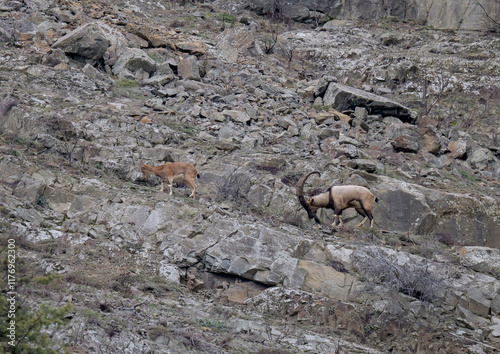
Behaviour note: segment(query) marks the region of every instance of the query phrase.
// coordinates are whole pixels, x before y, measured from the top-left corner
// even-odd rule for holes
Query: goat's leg
[[[338,215],[334,214],[333,219],[331,226],[334,227],[336,227],[337,223],[337,216]]]
[[[186,184],[192,191],[191,195],[188,197],[192,198],[195,198],[196,186],[194,179],[186,179],[185,182]]]
[[[365,218],[355,227],[360,227],[369,219],[368,216],[363,217]]]
[[[342,228],[344,224],[343,221],[342,216],[341,215],[337,216],[339,217],[339,223],[340,221],[339,227]]]
[[[169,186],[169,195],[172,195],[173,194],[172,191],[173,178],[168,178]]]
[[[362,205],[362,214],[359,209],[358,212],[364,217],[363,221],[359,224],[358,223],[357,227],[361,227],[369,218],[371,226],[369,227],[373,228],[373,216],[371,210],[371,208],[364,208],[366,207]]]
[[[164,190],[164,182],[162,180],[161,184],[161,187],[160,192],[163,192]]]

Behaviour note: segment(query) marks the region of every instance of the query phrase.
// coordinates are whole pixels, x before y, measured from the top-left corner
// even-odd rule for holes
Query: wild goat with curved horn
[[[303,189],[305,182],[310,175],[315,174],[321,175],[319,171],[314,171],[304,174],[299,180],[296,187],[296,194],[300,203],[307,212],[310,219],[314,218],[317,223],[321,223],[316,214],[319,208],[329,208],[334,210],[334,219],[332,226],[337,225],[337,218],[340,222],[340,227],[344,226],[341,215],[342,211],[349,208],[355,208],[358,213],[365,218],[356,227],[362,226],[368,218],[370,221],[370,227],[373,228],[374,220],[372,213],[372,208],[375,202],[378,202],[378,198],[373,195],[367,188],[360,186],[353,185],[337,186],[330,187],[326,192],[313,196],[306,201],[304,197]]]

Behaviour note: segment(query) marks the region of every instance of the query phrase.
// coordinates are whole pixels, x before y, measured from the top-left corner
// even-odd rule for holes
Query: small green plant
[[[127,79],[123,78],[124,79],[119,79],[115,81],[116,85],[116,87],[121,88],[132,88],[139,87],[139,84],[134,80]]]
[[[481,179],[473,174],[474,173],[464,170],[459,170],[460,175],[466,180],[470,182],[481,182]]]
[[[223,24],[227,23],[231,25],[233,25],[234,24],[236,20],[234,16],[226,12],[224,12],[218,16],[218,18]]]
[[[207,328],[214,331],[225,331],[229,329],[228,325],[224,322],[207,318],[198,321],[198,325],[201,327]]]
[[[195,135],[198,131],[198,128],[195,126],[185,123],[172,122],[168,122],[165,124],[169,127],[173,129],[178,130],[184,133],[189,134]]]
[[[46,285],[50,283],[52,281],[58,281],[62,280],[62,275],[57,273],[53,274],[51,274],[44,276],[40,276],[33,279],[32,281],[36,283]]]
[[[51,348],[52,342],[45,330],[49,328],[58,328],[64,325],[64,320],[67,314],[73,310],[73,306],[70,302],[61,307],[52,307],[43,303],[36,312],[25,303],[20,301],[16,301],[15,317],[10,319],[6,316],[2,316],[0,320],[0,352],[5,353],[58,353]],[[5,296],[0,296],[0,312],[5,315],[9,306],[11,305]]]
[[[114,96],[118,97],[123,96],[133,99],[141,100],[145,100],[145,94],[141,89],[140,85],[137,81],[123,78],[115,80],[115,85],[113,88],[113,92]]]

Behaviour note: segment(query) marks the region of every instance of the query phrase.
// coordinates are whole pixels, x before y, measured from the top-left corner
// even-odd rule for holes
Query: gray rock
[[[493,161],[495,157],[491,151],[491,150],[484,148],[480,148],[476,150],[472,152],[472,154],[467,160],[473,168],[481,169],[485,169],[491,161]]]
[[[23,175],[17,184],[14,190],[14,195],[22,200],[27,203],[32,205],[36,205],[39,201],[43,194],[46,187],[46,183],[41,180],[33,178],[27,175]]]
[[[67,64],[69,63],[69,58],[67,57],[62,49],[57,48],[50,51],[47,54],[43,56],[42,60],[42,64],[47,65],[51,67],[53,67],[62,63]]]
[[[459,254],[460,258],[460,262],[462,265],[475,270],[479,272],[489,273],[495,276],[500,276],[500,250],[495,248],[484,247],[478,246],[465,246],[460,249]]]
[[[433,233],[438,233],[450,236],[453,243],[462,244],[482,245],[487,247],[500,248],[500,240],[497,236],[498,232],[498,215],[500,208],[500,202],[498,198],[486,196],[478,198],[466,194],[450,193],[434,193],[433,199],[428,199],[433,209],[439,212],[438,221]]]
[[[90,23],[79,27],[66,35],[58,39],[52,46],[54,48],[61,48],[65,53],[82,59],[89,64],[93,65],[103,58],[104,54],[110,45],[110,41],[106,38],[106,34],[102,30],[98,24]]]
[[[244,111],[232,110],[224,110],[223,112],[222,110],[222,115],[227,117],[234,122],[246,124],[251,120],[250,116],[245,112]]]
[[[178,284],[180,284],[180,273],[179,268],[172,264],[168,263],[169,262],[164,260],[160,262],[158,273],[159,277],[163,277],[169,281]]]
[[[150,75],[156,70],[156,65],[155,61],[148,56],[147,53],[140,49],[136,48],[126,48],[120,53],[117,61],[113,66],[112,70],[115,75],[119,75],[126,70],[134,74],[138,71],[142,70]]]
[[[422,148],[431,153],[436,154],[440,152],[441,148],[441,138],[440,140],[441,135],[436,128],[428,126],[420,130],[420,140],[419,142]]]
[[[375,172],[377,165],[378,164],[374,161],[369,160],[365,159],[355,159],[347,162],[347,166],[356,169],[360,169],[365,171],[371,173]]]
[[[318,23],[314,14],[318,12],[326,15],[327,19],[335,18],[340,20],[365,19],[377,20],[384,17],[388,14],[397,18],[407,20],[411,19],[435,28],[444,29],[484,30],[493,28],[495,24],[490,19],[500,18],[500,5],[496,2],[486,2],[481,6],[477,6],[466,0],[445,0],[434,3],[431,7],[426,1],[410,0],[403,7],[398,0],[391,0],[382,2],[371,0],[356,0],[346,3],[339,1],[332,3],[325,0],[312,0],[306,1],[295,0],[289,1],[282,11],[287,17],[298,21]],[[251,0],[248,5],[259,14],[270,14],[278,11],[277,4],[259,0]],[[310,15],[305,15],[308,10]]]
[[[87,64],[83,69],[83,71],[87,77],[89,77],[96,85],[98,87],[103,90],[107,91],[111,89],[114,85],[115,84],[113,80],[106,75],[96,69],[89,64]]]
[[[353,110],[357,107],[365,107],[370,115],[379,114],[385,116],[392,116],[397,117],[404,121],[411,121],[411,112],[409,108],[404,106],[401,104],[387,98],[380,96],[354,88],[333,82],[330,82],[323,98],[324,105],[330,105],[340,111],[349,109]]]
[[[178,69],[179,75],[182,79],[187,80],[194,80],[198,81],[201,79],[199,70],[198,61],[196,57],[192,55],[181,60],[179,63]]]
[[[467,143],[465,140],[462,139],[455,141],[450,141],[448,145],[447,149],[450,153],[448,154],[451,158],[455,158],[460,159],[464,157],[467,151]]]
[[[409,152],[415,153],[419,151],[420,149],[420,145],[418,140],[416,140],[411,136],[403,134],[395,138],[391,143],[394,148],[396,151]]]
[[[375,204],[373,212],[376,224],[383,228],[389,228],[393,230],[407,231],[410,230],[413,232],[421,233],[432,230],[436,223],[426,226],[426,219],[422,217],[427,214],[433,214],[433,210],[429,206],[425,195],[418,186],[403,182],[389,181],[379,184],[372,192],[379,198],[379,203]]]

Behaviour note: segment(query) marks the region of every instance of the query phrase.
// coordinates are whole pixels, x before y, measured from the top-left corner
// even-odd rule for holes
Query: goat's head
[[[151,173],[151,171],[146,167],[148,167],[144,162],[141,166],[141,170],[143,175],[143,179],[146,180],[148,179]]]
[[[304,208],[307,211],[309,219],[314,218],[316,223],[320,223],[320,221],[316,214],[319,207],[314,205],[314,199],[312,198],[306,201],[304,197],[303,187],[307,178],[312,174],[316,174],[320,175],[320,171],[313,171],[305,174],[300,178],[296,186],[296,195],[300,203]]]

